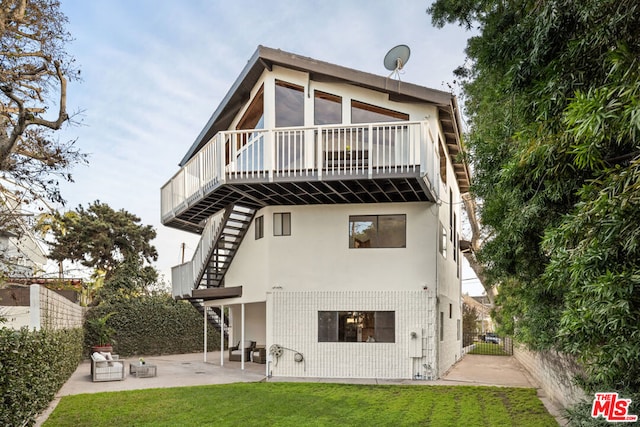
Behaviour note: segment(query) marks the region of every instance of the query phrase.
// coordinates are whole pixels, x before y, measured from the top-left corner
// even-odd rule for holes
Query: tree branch
[[[62,125],[69,117],[66,110],[67,81],[63,74],[58,61],[54,61],[57,76],[60,83],[60,89],[59,112],[58,117],[55,121],[51,121],[35,117],[27,121],[27,125],[33,124],[47,127],[55,130],[59,129]]]

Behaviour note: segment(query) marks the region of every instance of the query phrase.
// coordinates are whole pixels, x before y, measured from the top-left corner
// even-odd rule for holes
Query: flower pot
[[[91,349],[92,353],[97,352],[106,352],[111,353],[113,352],[113,348],[112,345],[94,345],[96,346],[92,346]]]

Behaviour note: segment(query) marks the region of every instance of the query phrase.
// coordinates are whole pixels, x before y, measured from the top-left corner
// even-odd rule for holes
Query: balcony
[[[161,219],[165,225],[201,234],[207,218],[231,204],[239,204],[256,209],[269,205],[406,202],[411,201],[435,201],[438,196],[437,174],[440,168],[440,158],[434,135],[428,122],[404,122],[246,130],[219,132],[176,173],[161,189]]]

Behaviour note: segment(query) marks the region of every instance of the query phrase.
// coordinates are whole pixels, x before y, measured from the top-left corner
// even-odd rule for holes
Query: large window
[[[304,88],[296,85],[281,81],[276,81],[275,90],[275,110],[276,127],[291,127],[304,125]]]
[[[257,132],[247,133],[234,134],[228,137],[225,143],[225,158],[226,164],[235,163],[237,170],[251,170],[262,169],[263,159],[263,133]],[[237,130],[251,130],[264,128],[264,87],[261,86],[237,125]]]
[[[409,115],[404,113],[399,112],[353,100],[351,104],[351,122],[355,124],[358,123],[377,123],[384,122],[405,121],[409,120]]]
[[[314,96],[314,125],[338,124],[342,123],[342,99],[341,97],[318,91],[315,91]]]
[[[395,342],[395,311],[318,311],[318,342]]]
[[[406,248],[406,215],[360,215],[360,216],[349,216],[349,248]]]
[[[291,213],[274,213],[274,236],[291,236]]]

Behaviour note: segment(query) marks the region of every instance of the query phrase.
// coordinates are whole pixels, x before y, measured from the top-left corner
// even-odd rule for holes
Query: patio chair
[[[96,352],[91,355],[91,374],[93,382],[108,381],[124,380],[125,376],[125,359],[120,359],[118,355],[112,355],[108,353],[100,353]]]
[[[252,351],[251,358],[252,362],[262,364],[266,364],[267,356],[267,352],[265,347],[263,346],[256,346]]]
[[[245,340],[243,345],[244,346],[240,347],[240,340],[237,345],[229,348],[229,361],[241,361],[242,355],[242,351],[246,352],[245,353],[244,360],[249,362],[252,350],[256,347],[256,341]]]

